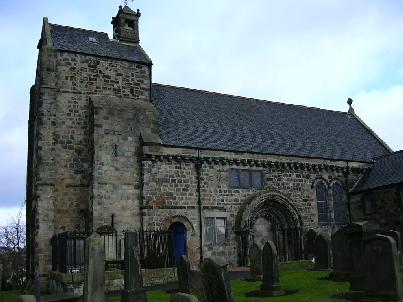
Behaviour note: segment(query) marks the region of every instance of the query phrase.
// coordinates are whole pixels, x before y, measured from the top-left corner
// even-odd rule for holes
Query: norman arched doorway
[[[171,233],[171,238],[170,251],[169,255],[171,264],[174,266],[182,255],[187,255],[187,231],[185,225],[180,222],[175,222],[170,225],[169,230]]]
[[[236,229],[238,237],[238,245],[239,265],[247,265],[249,248],[253,242],[263,245],[265,241],[271,240],[275,243],[280,261],[292,261],[302,259],[302,222],[299,214],[292,204],[285,197],[278,193],[267,193],[255,198],[243,206],[238,214]]]

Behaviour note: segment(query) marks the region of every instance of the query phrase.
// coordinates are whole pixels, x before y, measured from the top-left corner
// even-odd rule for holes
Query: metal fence
[[[52,247],[52,271],[58,271],[64,273],[72,273],[79,272],[83,271],[84,267],[85,239],[87,238],[87,234],[83,232],[77,231],[71,232],[65,232],[54,236],[51,241]]]
[[[157,231],[139,231],[138,233],[140,252],[140,261],[142,267],[148,269],[158,268],[173,267],[173,257],[169,257],[174,254],[173,240],[173,236],[171,231],[155,230]]]
[[[74,231],[72,232],[65,232],[54,236],[51,241],[52,247],[52,270],[64,273],[84,272],[85,239],[90,235],[81,231]],[[173,247],[172,233],[169,231],[155,230],[157,231],[137,231],[139,243],[139,254],[141,267],[149,269],[154,268],[158,268],[173,267],[172,261]],[[124,266],[124,233],[118,233],[112,226],[104,226],[97,229],[96,232],[103,237],[105,252],[105,270],[122,270]]]

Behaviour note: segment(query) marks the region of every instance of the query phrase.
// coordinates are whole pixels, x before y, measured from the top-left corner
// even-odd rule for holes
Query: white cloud
[[[326,0],[258,0],[247,2],[239,0],[172,1],[154,0],[133,3],[141,8],[140,31],[141,43],[154,62],[153,71],[154,81],[272,100],[338,110],[347,111],[346,98],[354,97],[356,111],[381,137],[395,149],[403,149],[403,138],[399,127],[402,121],[403,103],[402,97],[403,69],[403,13],[401,0],[380,1],[374,0]],[[37,53],[36,45],[40,36],[43,15],[49,17],[50,22],[108,32],[112,31],[110,21],[120,3],[108,0],[34,1],[23,0],[19,1],[0,1],[0,58],[0,141],[0,180],[4,185],[0,187],[0,206],[19,204],[24,197],[27,142],[27,127],[30,85],[34,82]]]

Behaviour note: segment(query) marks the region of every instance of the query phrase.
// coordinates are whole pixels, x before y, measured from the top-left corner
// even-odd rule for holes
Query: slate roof
[[[399,151],[390,155],[382,157],[376,159],[369,173],[361,179],[353,189],[351,193],[356,193],[368,190],[391,185],[401,183],[403,183],[403,151]]]
[[[152,101],[160,112],[160,131],[162,142],[167,145],[186,146],[196,148],[251,152],[282,155],[357,161],[371,162],[373,158],[390,153],[386,147],[366,128],[351,114],[302,106],[285,104],[177,87],[158,84],[153,84],[152,93]]]
[[[99,32],[64,26],[53,24],[49,24],[54,47],[59,50],[68,51],[87,54],[118,59],[151,64],[152,62],[143,50],[140,45],[131,45],[120,43],[116,41],[110,40],[107,33]],[[97,43],[91,42],[89,38],[95,38],[96,42]]]

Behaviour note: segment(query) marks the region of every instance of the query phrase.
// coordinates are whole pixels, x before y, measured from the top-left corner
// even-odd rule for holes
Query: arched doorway
[[[248,254],[249,248],[253,242],[261,244],[270,239],[275,243],[280,261],[292,261],[302,259],[302,221],[299,214],[292,204],[282,195],[278,193],[266,193],[255,198],[249,202],[245,203],[238,214],[236,229],[238,236],[238,245],[239,265],[246,265],[248,262]]]
[[[171,265],[175,265],[181,256],[187,254],[187,231],[185,225],[179,222],[175,222],[170,225],[169,230],[171,233],[171,237],[170,252],[169,254]]]

